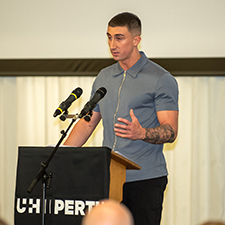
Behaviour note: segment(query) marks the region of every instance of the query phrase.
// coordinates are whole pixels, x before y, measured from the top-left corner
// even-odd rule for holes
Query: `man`
[[[132,214],[130,212],[127,208],[127,207],[120,203],[113,200],[105,200],[104,203],[94,207],[90,212],[90,213],[85,216],[82,221],[82,225],[134,225]]]
[[[74,127],[64,145],[82,146],[89,137],[102,118],[104,130],[103,145],[121,153],[131,159],[142,167],[140,171],[132,170],[128,170],[126,180],[123,189],[123,203],[131,210],[136,225],[155,225],[160,224],[163,199],[163,195],[167,184],[167,171],[166,164],[163,153],[163,143],[172,142],[176,139],[178,127],[178,88],[177,83],[173,76],[167,71],[147,58],[143,52],[139,52],[138,45],[141,40],[141,21],[137,16],[131,13],[121,13],[112,18],[109,22],[107,31],[108,43],[111,53],[117,63],[102,70],[98,75],[93,83],[92,96],[98,88],[103,87],[107,88],[107,93],[95,108],[90,122],[81,119]]]

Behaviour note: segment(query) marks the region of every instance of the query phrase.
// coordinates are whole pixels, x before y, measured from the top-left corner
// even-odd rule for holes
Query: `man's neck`
[[[119,61],[120,66],[122,67],[124,71],[126,71],[130,68],[141,58],[141,55],[138,50],[137,54],[133,55],[135,56],[131,58],[123,61]]]

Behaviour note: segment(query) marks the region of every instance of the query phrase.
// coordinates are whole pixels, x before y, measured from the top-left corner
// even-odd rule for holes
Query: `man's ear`
[[[133,43],[136,47],[140,42],[141,40],[141,37],[140,36],[136,36],[135,38],[134,36]]]

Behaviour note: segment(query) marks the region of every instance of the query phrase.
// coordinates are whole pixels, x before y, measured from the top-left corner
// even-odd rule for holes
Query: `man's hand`
[[[136,116],[134,115],[133,110],[132,108],[130,111],[131,121],[132,119],[131,123],[129,120],[121,118],[118,118],[118,121],[123,123],[125,124],[120,124],[116,123],[115,126],[114,130],[116,135],[119,137],[125,138],[133,140],[137,140],[144,139],[145,137],[145,133],[146,133],[145,129],[141,126]]]
[[[156,144],[171,143],[176,139],[178,127],[178,111],[161,111],[157,112],[157,116],[160,124],[158,127],[150,128],[143,128],[140,124],[137,118],[134,114],[132,108],[130,111],[131,121],[122,118],[118,118],[118,121],[123,123],[124,124],[120,124],[116,123],[114,129],[115,133],[118,137],[125,138],[132,140],[142,140],[149,143]]]

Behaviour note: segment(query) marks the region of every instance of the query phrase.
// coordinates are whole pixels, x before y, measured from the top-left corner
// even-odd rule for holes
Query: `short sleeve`
[[[156,111],[170,110],[174,110],[178,111],[179,110],[178,103],[178,97],[179,93],[177,81],[176,80],[170,73],[167,73],[160,77],[160,78],[156,86],[155,91],[155,103]]]
[[[93,82],[91,94],[90,99],[93,97],[97,90],[96,85],[96,78],[94,82]],[[94,107],[93,111],[98,112],[100,112],[99,104],[97,104],[95,108]]]

